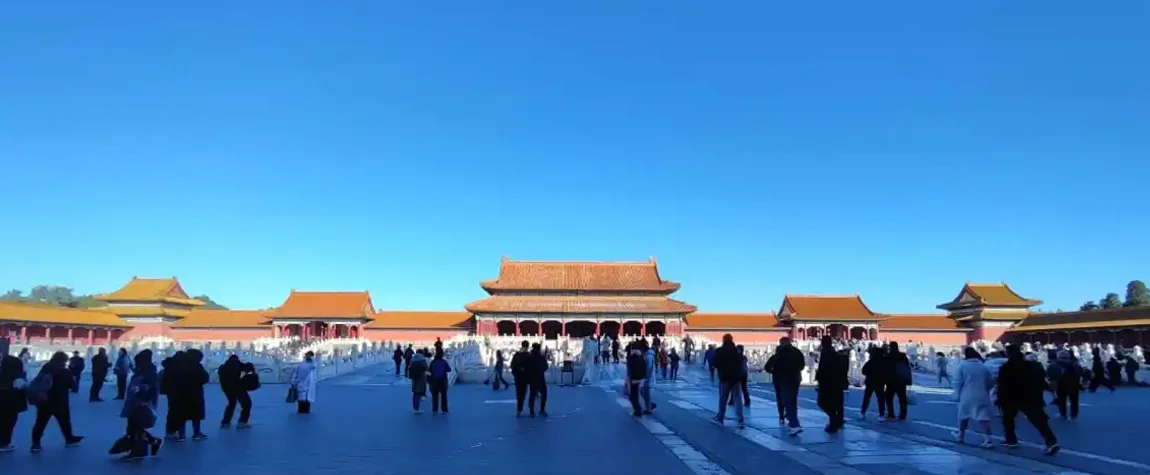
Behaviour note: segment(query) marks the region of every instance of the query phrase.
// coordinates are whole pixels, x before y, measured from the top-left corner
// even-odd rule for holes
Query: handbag
[[[142,429],[150,429],[154,427],[158,418],[156,411],[153,407],[147,404],[139,404],[131,412],[130,417],[133,423]]]
[[[287,403],[294,403],[298,402],[298,393],[297,389],[294,385],[290,385],[288,389],[287,395],[285,401]]]
[[[128,452],[133,448],[133,439],[131,436],[125,435],[115,441],[113,445],[108,452],[111,455],[116,455]]]

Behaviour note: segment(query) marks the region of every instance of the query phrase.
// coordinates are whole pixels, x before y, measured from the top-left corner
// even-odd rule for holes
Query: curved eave
[[[881,332],[897,332],[901,331],[906,332],[970,332],[974,329],[968,328],[946,328],[942,329],[938,328],[884,328],[880,325],[878,330]]]
[[[124,329],[133,328],[133,325],[125,323],[114,323],[110,322],[104,323],[80,322],[52,321],[27,320],[23,319],[0,317],[0,322],[26,325],[35,325],[42,326],[46,325],[65,326],[89,328],[111,328]]]
[[[681,288],[681,284],[675,282],[665,281],[660,286],[651,288],[646,287],[640,288],[592,288],[570,289],[552,289],[524,288],[521,286],[511,286],[502,284],[495,280],[480,282],[480,287],[485,291],[489,293],[500,291],[514,290],[523,291],[537,291],[541,292],[552,291],[571,291],[594,292],[646,292],[670,294],[676,292]]]

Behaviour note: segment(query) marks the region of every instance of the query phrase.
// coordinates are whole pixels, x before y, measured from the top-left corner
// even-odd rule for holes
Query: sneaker
[[[964,438],[964,434],[961,433],[957,431],[952,431],[951,433],[952,437],[954,437],[959,444],[964,444],[965,442]]]
[[[0,452],[9,452],[13,451],[17,448],[16,447],[10,444],[5,446],[0,447]]]
[[[251,423],[242,422],[237,424],[236,428],[239,429],[247,429],[251,428]]]
[[[530,413],[529,413],[528,417],[533,418],[537,417],[536,416],[536,413],[532,412]]]
[[[999,446],[1004,448],[1013,449],[1018,448],[1019,444],[1016,442],[1007,442],[1003,441],[1005,442],[1000,443]]]
[[[712,421],[718,425],[723,426],[725,422],[724,419],[718,418],[717,417],[712,419]]]
[[[788,429],[788,435],[793,437],[798,435],[803,431],[803,427],[793,427]]]
[[[985,439],[979,446],[980,448],[989,449],[993,448],[993,444],[992,443],[989,439]]]
[[[140,460],[146,457],[148,453],[129,453],[128,455],[123,458],[123,460]]]
[[[38,453],[42,451],[43,450],[41,446],[39,445],[34,445],[29,448],[30,452],[34,453]]]
[[[84,440],[85,436],[74,436],[71,438],[66,440],[66,447],[73,447],[78,445]]]
[[[643,413],[638,411],[633,411],[632,415],[633,417],[638,418],[642,417]]]
[[[176,441],[179,439],[179,435],[176,433],[168,433],[163,437],[167,440],[172,441]]]
[[[780,425],[785,425],[787,422],[786,418],[784,417],[779,417],[778,421]]]
[[[1060,444],[1055,444],[1046,447],[1044,451],[1044,455],[1052,456],[1058,453],[1061,449]]]
[[[221,423],[220,427],[226,429],[226,428],[230,428],[230,423],[226,422],[222,422],[224,423]]]
[[[424,412],[424,411],[419,409],[415,409],[413,412],[413,413],[418,415],[419,414],[423,414]]]
[[[187,439],[186,435],[180,434],[176,437],[175,441],[180,442],[185,442]]]
[[[150,444],[150,453],[152,456],[156,456],[160,450],[163,443],[162,439],[157,438],[152,440]]]
[[[741,420],[740,420],[738,421],[737,422],[737,428],[740,429],[745,429],[745,421]]]
[[[194,434],[192,438],[196,441],[200,441],[208,439],[208,436],[205,434],[199,433],[201,434]]]
[[[548,413],[545,411],[540,411],[538,415],[540,415],[538,416],[544,418],[548,417]],[[446,414],[446,412],[443,413]]]

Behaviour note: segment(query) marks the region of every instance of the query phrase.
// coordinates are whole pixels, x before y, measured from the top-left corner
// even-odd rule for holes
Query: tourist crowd
[[[146,349],[131,357],[121,348],[114,363],[110,361],[102,347],[92,358],[92,385],[89,392],[89,402],[103,402],[100,396],[105,379],[110,371],[116,373],[116,400],[123,401],[119,416],[125,420],[125,431],[108,452],[112,454],[125,454],[129,460],[157,454],[165,441],[182,442],[188,439],[188,425],[193,440],[206,440],[201,422],[207,417],[204,388],[210,380],[202,352],[196,349],[177,352],[161,361],[160,369],[154,364],[152,351]],[[67,446],[78,445],[85,438],[73,432],[69,394],[78,392],[85,361],[77,353],[70,357],[64,352],[56,352],[34,377],[29,378],[25,371],[27,350],[16,356],[4,355],[0,361],[0,452],[14,451],[13,434],[18,417],[30,408],[36,411],[31,436],[31,452],[41,452],[42,438],[50,421],[55,420]],[[232,354],[217,370],[219,385],[227,401],[222,416],[221,427],[229,428],[237,406],[240,410],[236,429],[250,428],[252,402],[249,392],[260,388],[260,381],[254,365]],[[317,377],[314,355],[310,351],[294,369],[289,388],[288,401],[297,403],[297,413],[306,414],[315,398]],[[164,438],[154,436],[148,431],[159,425],[159,399],[162,395],[167,399],[163,422]]]

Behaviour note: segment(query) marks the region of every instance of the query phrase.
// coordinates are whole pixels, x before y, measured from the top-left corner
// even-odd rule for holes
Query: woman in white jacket
[[[991,420],[993,404],[990,395],[990,389],[993,385],[993,377],[990,370],[986,367],[977,351],[967,346],[964,353],[965,359],[959,366],[954,376],[954,389],[953,393],[958,403],[958,410],[959,426],[958,431],[954,434],[960,443],[965,443],[965,434],[971,420],[977,421],[983,433],[983,440],[980,446],[986,448],[991,447]]]
[[[311,405],[315,400],[316,394],[317,372],[317,367],[314,361],[314,353],[309,351],[305,354],[304,361],[298,364],[293,373],[291,379],[291,384],[296,389],[297,403],[297,412],[300,414],[309,414],[311,409]]]

